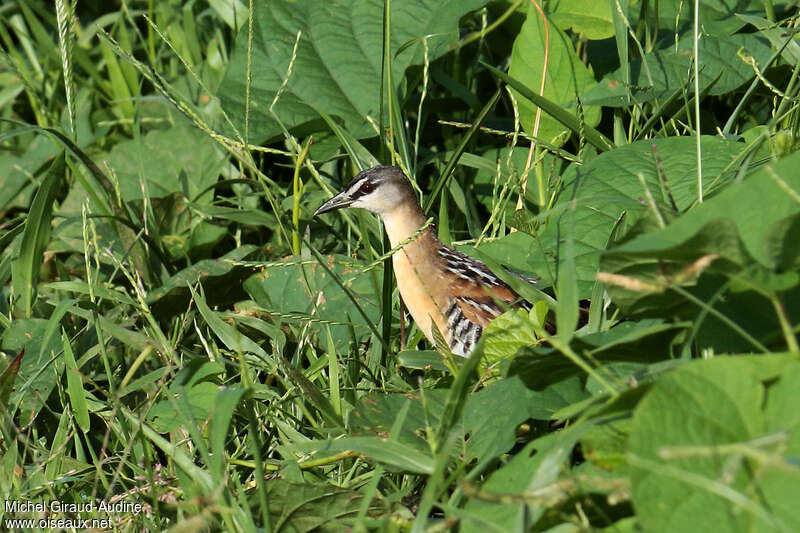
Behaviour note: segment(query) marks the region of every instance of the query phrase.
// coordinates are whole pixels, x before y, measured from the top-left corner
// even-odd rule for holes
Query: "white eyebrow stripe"
[[[358,191],[363,184],[369,179],[369,176],[365,176],[355,183],[348,189],[346,195],[351,196]]]

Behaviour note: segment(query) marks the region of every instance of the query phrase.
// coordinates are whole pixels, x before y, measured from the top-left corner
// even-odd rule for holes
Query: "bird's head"
[[[394,166],[378,166],[360,172],[347,186],[344,190],[326,202],[315,211],[316,215],[347,207],[361,208],[382,216],[390,213],[399,207],[411,203],[417,206],[417,200],[410,182],[401,169]]]

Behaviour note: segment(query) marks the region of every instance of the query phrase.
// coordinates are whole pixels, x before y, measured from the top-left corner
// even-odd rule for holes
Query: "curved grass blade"
[[[274,367],[275,363],[273,359],[257,344],[234,327],[222,320],[217,313],[211,310],[207,304],[204,295],[200,292],[195,291],[191,284],[187,284],[199,311],[205,321],[214,333],[225,345],[229,349],[235,352],[248,352],[257,356],[260,361],[267,363]]]
[[[13,359],[5,370],[0,375],[0,413],[8,413],[8,402],[13,388],[14,382],[19,370],[24,352],[24,347],[17,356]]]
[[[574,229],[575,207],[572,203],[572,208],[567,212],[568,224],[566,238],[563,249],[558,258],[557,302],[556,311],[556,327],[559,336],[564,343],[568,344],[574,333],[579,316],[577,278],[575,263]]]
[[[145,437],[149,440],[179,467],[186,472],[194,483],[200,486],[205,493],[211,495],[215,489],[215,485],[209,473],[195,464],[194,459],[190,457],[182,450],[180,446],[169,442],[125,407],[121,407],[120,411],[124,416],[134,427],[134,431],[141,430]],[[135,438],[133,434],[131,438]]]
[[[461,156],[464,152],[468,144],[479,130],[482,123],[489,112],[494,106],[499,98],[502,90],[498,89],[492,97],[483,108],[478,115],[472,125],[462,139],[456,149],[453,153],[444,170],[437,180],[425,201],[423,212],[428,213],[434,202],[449,178],[452,174]]]
[[[613,142],[592,127],[581,123],[577,117],[567,111],[559,105],[537,94],[518,80],[509,76],[500,70],[481,61],[482,65],[494,75],[512,87],[524,97],[539,107],[546,113],[558,121],[577,135],[583,134],[586,140],[601,152],[606,151],[614,147]]]
[[[235,409],[244,396],[249,394],[249,389],[236,386],[222,388],[219,393],[212,412],[211,419],[210,445],[212,454],[210,458],[210,466],[211,474],[218,483],[224,482],[223,474],[225,451],[225,441],[228,436],[228,431]]]
[[[21,215],[4,224],[5,227],[12,227],[0,236],[0,250],[5,250],[10,244],[16,236],[24,230],[26,216]]]
[[[313,405],[320,413],[325,418],[328,423],[337,428],[341,428],[345,427],[344,421],[334,408],[332,403],[328,399],[311,380],[310,380],[289,361],[281,353],[277,353],[278,362],[283,370],[288,374],[291,379],[309,399],[309,403]]]
[[[317,260],[318,264],[325,270],[348,297],[356,308],[359,313],[365,321],[371,331],[381,343],[385,350],[389,351],[388,343],[378,331],[376,327],[369,318],[350,289],[342,280],[337,273],[330,268],[324,258],[305,237],[303,241],[313,254]],[[389,317],[383,317],[384,320],[389,320]]]
[[[130,250],[136,264],[143,269],[146,262],[140,247],[135,247],[135,235],[142,229],[134,222],[135,218],[125,207],[117,205],[115,188],[113,183],[97,165],[79,146],[57,129],[31,125],[19,120],[0,117],[0,121],[6,122],[30,128],[31,130],[48,134],[68,152],[84,165],[103,188],[109,201],[105,202],[90,184],[85,181],[82,182],[92,200],[104,209],[107,216],[114,215],[117,223],[117,232],[126,248]],[[171,267],[165,258],[169,255],[162,249],[160,240],[150,239],[148,244],[168,271]],[[143,238],[148,238],[143,231],[142,233]],[[127,229],[120,227],[121,222]],[[80,173],[75,173],[76,177],[80,177]]]
[[[51,128],[32,125],[19,120],[7,118],[0,118],[0,121],[8,122],[17,125],[29,128],[34,131],[45,133],[50,135],[70,153],[78,159],[102,185],[109,198],[115,198],[116,194],[114,190],[114,185],[93,161],[89,158],[87,154],[70,139],[61,132],[55,129]],[[110,204],[112,210],[115,204],[112,201],[107,204],[89,187],[87,191],[99,205],[106,206]]]
[[[360,171],[370,167],[380,165],[379,161],[355,138],[347,131],[340,127],[330,116],[320,109],[316,110],[323,119],[340,142],[342,146],[348,154],[353,162]]]
[[[12,263],[12,287],[14,292],[13,311],[16,316],[30,317],[35,298],[44,251],[49,241],[53,213],[52,206],[65,171],[65,161],[62,153],[53,162],[35,195],[26,221],[18,258]]]
[[[67,382],[67,391],[71,406],[77,423],[81,430],[85,433],[90,430],[90,424],[89,415],[86,398],[79,369],[75,359],[69,338],[62,327],[62,341],[66,366]]]
[[[471,379],[474,375],[484,354],[485,338],[482,338],[467,360],[459,367],[454,381],[449,390],[442,415],[436,433],[436,439],[434,443],[436,455],[442,451],[451,430],[460,419],[466,401]]]
[[[352,451],[368,456],[379,462],[407,472],[431,475],[434,471],[434,460],[418,448],[410,446],[394,440],[372,436],[358,436],[326,441],[314,441],[291,444],[291,450],[297,452],[314,453],[334,453]]]

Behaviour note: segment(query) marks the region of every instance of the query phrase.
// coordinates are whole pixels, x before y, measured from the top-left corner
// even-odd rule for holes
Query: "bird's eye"
[[[369,182],[365,182],[360,188],[360,190],[359,190],[361,194],[368,194],[374,191],[375,187],[374,183]]]

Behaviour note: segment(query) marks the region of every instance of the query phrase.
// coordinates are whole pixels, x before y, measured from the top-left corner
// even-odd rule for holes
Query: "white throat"
[[[387,213],[381,215],[392,248],[405,241],[421,228],[424,224],[426,219],[417,206],[402,205]]]

